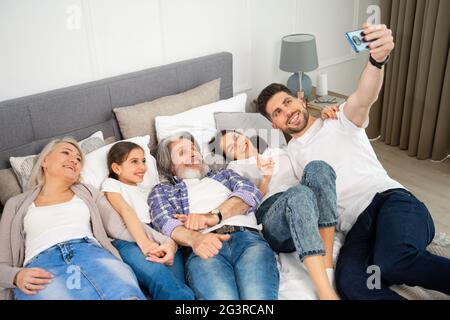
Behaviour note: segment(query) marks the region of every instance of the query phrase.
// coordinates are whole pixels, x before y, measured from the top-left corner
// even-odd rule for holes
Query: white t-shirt
[[[326,119],[328,120],[317,119],[307,132],[302,136],[289,142],[287,150],[292,162],[297,177],[301,177],[305,166],[313,160],[323,160],[333,167],[336,173],[336,185],[339,220],[338,227],[341,231],[348,232],[351,228],[359,215],[368,207],[376,193],[385,191],[394,188],[403,188],[403,186],[389,177],[387,173],[378,160],[365,131],[369,121],[361,129],[351,122],[345,115],[345,103],[340,106],[338,120]]]
[[[34,203],[31,204],[24,218],[25,248],[25,253],[24,266],[35,256],[49,248],[59,243],[75,239],[87,237],[94,239],[91,224],[91,217],[88,206],[78,197],[75,195],[70,201],[64,203],[53,205],[36,207]]]
[[[289,188],[298,184],[299,180],[295,175],[290,159],[286,150],[279,148],[267,148],[261,156],[264,159],[272,158],[274,162],[274,167],[273,174],[268,186],[266,195],[263,197],[262,202],[269,198],[271,196],[277,193],[286,191]],[[251,158],[232,161],[228,164],[227,169],[231,169],[240,175],[247,178],[254,184],[258,186],[263,177],[257,166],[256,157],[249,157]]]
[[[119,193],[133,210],[141,221],[147,224],[151,223],[150,213],[150,209],[147,200],[149,194],[151,190],[139,185],[134,186],[123,183],[115,179],[111,178],[107,178],[102,185],[102,192],[108,192]]]
[[[189,207],[189,212],[196,214],[207,214],[218,207],[227,200],[229,196],[232,192],[225,186],[221,183],[209,177],[206,177],[202,179],[184,179],[183,181],[187,187]],[[224,220],[218,225],[202,230],[202,233],[209,233],[225,225],[241,226],[253,228],[260,230],[263,228],[259,225],[258,226],[254,213],[244,214],[234,216]]]

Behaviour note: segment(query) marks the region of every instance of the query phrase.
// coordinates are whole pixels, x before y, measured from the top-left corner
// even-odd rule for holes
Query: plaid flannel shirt
[[[176,227],[183,225],[183,223],[173,217],[176,214],[182,214],[189,215],[189,211],[188,192],[186,184],[178,177],[174,177],[175,184],[161,183],[154,187],[148,198],[148,202],[152,218],[152,226],[157,230],[170,237],[172,232]],[[258,188],[252,182],[231,170],[224,169],[216,171],[209,171],[206,176],[219,182],[232,191],[227,198],[238,197],[250,206],[246,214],[255,212],[261,200],[262,196]]]

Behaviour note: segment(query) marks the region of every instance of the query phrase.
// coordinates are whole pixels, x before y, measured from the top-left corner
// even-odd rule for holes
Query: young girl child
[[[181,252],[177,252],[176,242],[152,229],[152,233],[162,240],[157,242],[156,238],[146,233],[143,223],[149,225],[151,221],[147,199],[150,189],[145,189],[138,184],[143,182],[147,167],[144,151],[139,145],[131,142],[118,142],[110,149],[107,160],[109,171],[109,177],[102,185],[102,190],[116,211],[120,214],[135,242],[131,242],[115,239],[113,244],[119,252],[122,258],[134,271],[141,286],[147,288],[153,299],[158,300],[194,300],[194,295],[190,288],[185,284],[184,264]],[[156,163],[154,159],[149,160],[153,160],[150,164],[151,168],[155,174],[151,186],[157,185]]]
[[[304,175],[301,181],[296,177],[287,153],[283,148],[267,148],[263,151],[258,147],[262,145],[268,146],[259,138],[255,140],[260,142],[256,145],[241,132],[223,130],[219,135],[216,145],[216,153],[224,156],[229,162],[227,168],[232,170],[252,181],[261,191],[263,198],[256,214],[259,223],[263,224],[263,234],[275,252],[288,252],[297,251],[301,260],[305,265],[315,286],[319,299],[338,299],[332,284],[334,276],[332,250],[333,252],[334,231],[337,220],[335,181],[334,171],[325,163],[316,161],[305,167]],[[330,107],[322,110],[322,118],[336,119],[337,107]]]

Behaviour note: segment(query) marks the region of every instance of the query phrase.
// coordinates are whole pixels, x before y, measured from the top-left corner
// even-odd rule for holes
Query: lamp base
[[[311,79],[307,74],[303,73],[302,76],[302,89],[304,93],[304,97],[307,101],[310,99],[312,87],[312,83]],[[298,73],[294,73],[288,78],[287,82],[287,86],[291,92],[295,95],[296,95],[299,90],[299,75]]]

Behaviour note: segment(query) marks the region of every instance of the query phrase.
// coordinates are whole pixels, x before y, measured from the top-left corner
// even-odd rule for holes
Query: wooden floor
[[[434,220],[436,228],[436,233],[443,232],[450,236],[450,159],[440,163],[435,163],[428,160],[417,160],[416,158],[408,156],[406,151],[401,150],[397,147],[389,146],[379,141],[374,141],[372,144],[379,160],[392,178],[396,180],[411,191],[417,198],[426,204]]]

